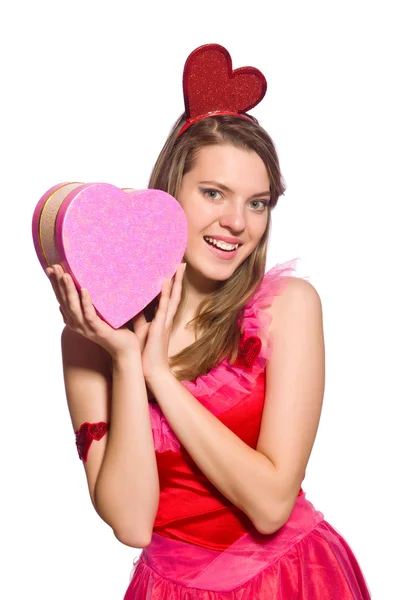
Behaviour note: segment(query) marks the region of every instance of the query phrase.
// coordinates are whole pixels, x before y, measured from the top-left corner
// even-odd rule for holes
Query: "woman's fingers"
[[[77,327],[84,328],[88,325],[92,327],[98,317],[94,307],[93,307],[88,290],[80,296],[70,275],[65,273],[61,265],[54,265],[46,269],[46,273],[50,280],[59,304],[59,308],[65,321],[73,328]]]
[[[84,325],[84,319],[83,309],[80,298],[73,281],[69,274],[64,274],[60,279],[60,286],[63,290],[65,295],[66,305],[68,313],[70,314],[74,322],[79,325]]]
[[[147,321],[143,310],[132,318],[133,331],[139,339],[141,351],[143,351],[148,336],[150,325]]]
[[[100,321],[87,290],[78,293],[72,278],[69,274],[65,273],[61,265],[54,265],[45,270],[49,278],[60,306],[64,320],[70,321],[70,326],[78,326],[83,327],[87,325],[92,328]],[[157,309],[152,325],[167,328],[171,326],[181,299],[182,283],[186,267],[185,263],[178,266],[175,276],[169,280],[164,281]],[[132,319],[134,332],[141,330],[147,334],[149,328],[143,310]]]
[[[64,308],[67,308],[67,294],[63,281],[62,276],[63,278],[64,271],[61,265],[54,265],[54,269],[56,281],[58,285],[59,293],[59,294],[64,305],[65,305]]]
[[[94,307],[88,290],[86,289],[81,289],[81,305],[83,310],[83,314],[85,319],[89,326],[94,327],[95,323],[101,321],[98,316],[96,311]]]
[[[56,297],[60,305],[63,302],[61,294],[59,289],[59,285],[57,280],[56,273],[54,268],[47,268],[46,272],[50,280],[50,282]]]
[[[184,264],[179,265],[175,274],[168,306],[167,314],[165,323],[166,327],[171,326],[177,310],[181,297],[183,276],[186,268],[186,263],[182,263]]]
[[[62,315],[64,323],[67,325],[68,325],[68,319],[61,306],[59,306],[59,309]]]
[[[163,284],[159,302],[155,317],[153,323],[157,323],[167,328],[171,326],[179,304],[181,296],[182,285],[182,281],[186,265],[185,263],[178,266],[175,276],[172,280],[165,280]]]
[[[147,321],[143,310],[142,311],[138,313],[135,317],[132,318],[133,329],[136,334],[137,329],[138,329],[147,325]]]
[[[170,279],[166,279],[163,283],[160,297],[157,310],[154,318],[152,322],[151,328],[152,330],[153,325],[157,325],[164,326],[166,321],[169,300],[170,298],[172,283]]]

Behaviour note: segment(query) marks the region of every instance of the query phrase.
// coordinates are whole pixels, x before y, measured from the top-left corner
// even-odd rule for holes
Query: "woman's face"
[[[189,271],[213,281],[223,281],[229,278],[241,263],[248,257],[258,244],[266,228],[268,217],[270,197],[270,185],[267,170],[263,161],[255,152],[237,148],[231,145],[217,145],[202,148],[197,155],[193,168],[184,175],[178,199],[185,212],[188,225],[188,239],[185,257]]]

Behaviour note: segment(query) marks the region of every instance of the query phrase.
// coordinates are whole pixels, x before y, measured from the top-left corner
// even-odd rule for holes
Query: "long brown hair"
[[[279,197],[284,194],[286,188],[280,170],[279,162],[275,146],[269,135],[254,118],[250,120],[230,115],[221,115],[209,117],[198,121],[192,125],[178,138],[177,134],[186,120],[183,114],[175,124],[153,168],[148,187],[166,191],[177,199],[183,176],[193,168],[195,159],[200,149],[206,146],[226,144],[256,152],[262,159],[267,169],[270,182],[270,200],[266,230],[257,246],[227,281],[221,282],[219,287],[200,303],[194,319],[195,342],[169,359],[170,364],[179,380],[193,380],[200,375],[207,373],[210,369],[226,358],[232,363],[236,360],[241,334],[239,319],[245,305],[255,292],[264,276],[267,252],[267,246],[271,224],[271,211],[276,205]],[[183,285],[181,301],[175,318],[176,320],[186,298],[186,289]]]

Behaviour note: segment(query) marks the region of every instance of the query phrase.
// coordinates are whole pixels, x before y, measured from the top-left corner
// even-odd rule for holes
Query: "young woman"
[[[59,264],[47,269],[66,325],[61,335],[66,393],[80,457],[84,462],[90,495],[95,509],[123,544],[144,549],[134,567],[125,600],[238,600],[367,600],[370,596],[362,572],[348,544],[306,498],[301,486],[319,423],[324,391],[325,366],[321,300],[310,282],[292,275],[295,260],[265,270],[272,211],[285,190],[274,144],[264,129],[252,118],[223,111],[227,114],[207,114],[189,124],[184,114],[175,125],[154,167],[149,187],[167,191],[180,201],[188,221],[188,241],[184,261],[172,281],[165,281],[160,296],[128,324],[115,331],[97,316],[88,291],[79,293]]]

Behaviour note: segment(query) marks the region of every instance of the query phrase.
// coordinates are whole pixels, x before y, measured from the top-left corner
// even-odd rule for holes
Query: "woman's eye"
[[[201,190],[204,194],[204,195],[208,197],[209,199],[214,200],[218,199],[216,194],[220,194],[220,192],[214,189],[203,189]]]
[[[254,205],[256,204],[257,205],[253,207],[256,211],[265,210],[265,208],[269,205],[269,201],[259,200],[256,200],[252,201],[253,206]]]

